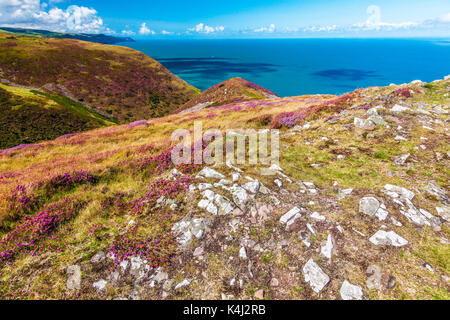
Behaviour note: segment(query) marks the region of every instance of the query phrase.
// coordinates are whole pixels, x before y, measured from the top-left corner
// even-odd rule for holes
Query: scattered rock
[[[439,216],[446,221],[450,221],[450,208],[448,207],[436,207],[436,210]]]
[[[329,283],[330,279],[316,263],[311,259],[304,265],[303,272],[305,282],[309,283],[311,287],[316,293],[320,293],[325,286]]]
[[[399,113],[411,110],[410,108],[402,106],[397,104],[398,105],[393,105],[395,106],[391,108],[391,112],[394,112]]]
[[[405,188],[387,184],[384,188],[385,191],[388,192],[388,195],[394,198],[399,197],[407,199],[411,201],[414,199],[415,195],[413,192]]]
[[[400,155],[394,158],[394,162],[395,164],[400,166],[405,164],[408,159],[409,159],[410,155],[411,154],[402,154],[404,155]]]
[[[93,288],[97,290],[100,293],[104,293],[106,288],[107,282],[108,281],[101,279],[103,280],[96,281],[98,282],[93,283]]]
[[[279,286],[279,282],[278,279],[274,278],[272,278],[270,284],[271,287],[277,287]]]
[[[203,247],[199,247],[195,249],[193,255],[194,257],[198,257],[203,255],[204,251],[204,248]]]
[[[345,280],[342,286],[341,285],[340,294],[342,299],[345,300],[362,300],[363,296],[363,292],[361,287],[356,285],[351,284],[351,283],[346,280]]]
[[[396,279],[395,277],[391,275],[388,280],[387,285],[387,289],[393,289],[396,285]]]
[[[380,204],[380,203],[377,198],[371,197],[366,197],[362,199],[361,200],[359,206],[359,212],[368,215],[372,217],[377,217],[380,221],[384,221],[387,217],[388,213],[384,204]]]
[[[68,266],[66,272],[70,275],[67,280],[66,285],[67,289],[72,290],[81,290],[81,268],[77,265],[71,265],[73,266]]]
[[[184,280],[175,286],[174,291],[175,289],[175,291],[185,287],[189,286],[191,282],[191,280],[186,279]]]
[[[284,225],[286,225],[286,229],[289,230],[291,230],[294,225],[295,225],[296,221],[302,217],[301,212],[300,214],[301,210],[297,207],[295,207],[292,209],[280,218],[280,223]]]
[[[445,204],[449,204],[450,202],[447,196],[447,194],[446,190],[442,187],[435,181],[430,181],[428,185],[425,188],[426,191],[430,194],[438,198],[439,200],[440,201]]]
[[[247,254],[245,247],[241,247],[241,248],[239,252],[239,258],[243,260],[247,260],[248,259]]]
[[[371,276],[367,279],[366,284],[368,289],[371,290],[382,290],[382,270],[379,266],[375,265],[370,265],[367,270],[366,273]]]
[[[173,232],[182,234],[177,238],[181,246],[185,246],[189,244],[193,237],[200,239],[204,236],[205,233],[208,229],[210,225],[210,221],[206,219],[196,219],[188,220],[184,219],[177,223],[176,223],[172,229]]]
[[[334,243],[333,238],[331,234],[329,234],[325,245],[321,247],[321,254],[328,259],[331,259],[334,246]]]
[[[264,291],[265,290],[261,289],[257,291],[256,292],[254,295],[255,298],[261,300],[265,299],[264,298]]]
[[[408,245],[408,241],[397,234],[393,231],[388,232],[381,230],[371,237],[369,241],[374,244],[376,245],[383,246],[387,246],[402,247]]]
[[[225,178],[225,176],[215,170],[208,167],[204,167],[198,174],[198,176],[206,178],[210,178],[221,179]]]
[[[106,257],[104,252],[101,251],[97,253],[90,259],[91,263],[97,264],[103,262],[105,260],[105,256]]]

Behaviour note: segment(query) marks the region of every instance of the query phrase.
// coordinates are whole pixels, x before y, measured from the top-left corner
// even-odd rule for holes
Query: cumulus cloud
[[[275,24],[270,24],[270,25],[271,26],[258,28],[252,31],[255,31],[253,32],[260,33],[264,32],[271,33],[275,32],[276,28]]]
[[[164,30],[163,30],[161,33],[164,35],[172,35],[175,33],[173,32],[168,31]]]
[[[134,31],[130,30],[122,30],[121,33],[122,35],[127,36],[132,36],[136,34]]]
[[[139,32],[140,35],[151,35],[149,34],[153,35],[157,33],[156,32],[148,28],[146,23],[144,21],[141,26]]]
[[[381,8],[376,5],[370,5],[366,11],[369,16],[365,22],[355,24],[351,26],[351,29],[362,30],[366,31],[370,30],[374,30],[378,31],[383,30],[406,29],[420,25],[415,22],[411,22],[393,23],[383,22],[382,19]]]
[[[36,28],[62,32],[91,33],[95,33],[111,31],[104,26],[102,18],[98,16],[98,12],[95,9],[82,6],[72,5],[65,10],[55,7],[48,9],[48,4],[39,0],[0,0],[0,25],[4,26],[30,28]],[[51,3],[57,3],[62,1],[56,0],[51,0]]]
[[[206,25],[203,23],[199,23],[193,28],[188,29],[189,32],[194,32],[207,34],[217,32],[222,32],[226,29],[225,28],[224,26],[219,26],[213,27]]]

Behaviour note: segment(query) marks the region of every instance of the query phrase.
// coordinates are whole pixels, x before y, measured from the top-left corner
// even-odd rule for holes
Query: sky
[[[186,38],[330,38],[349,37],[450,37],[450,0],[280,0],[126,0],[0,0],[0,26],[34,28],[64,32],[87,33],[102,33],[120,36],[130,36],[136,39]]]

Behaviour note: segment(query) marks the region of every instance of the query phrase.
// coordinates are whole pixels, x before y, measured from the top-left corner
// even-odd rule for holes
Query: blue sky
[[[131,36],[137,38],[247,38],[320,37],[450,37],[450,0],[338,0],[227,0],[223,1],[207,0],[126,0],[0,0],[0,25],[7,26],[40,28],[58,31],[100,33]]]

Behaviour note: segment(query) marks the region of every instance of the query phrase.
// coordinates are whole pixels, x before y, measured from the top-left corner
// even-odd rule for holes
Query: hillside
[[[218,84],[201,93],[186,103],[176,111],[181,112],[188,112],[214,106],[219,106],[232,103],[254,100],[258,100],[278,97],[277,95],[269,90],[241,78],[234,78]]]
[[[9,148],[24,144],[29,144],[46,140],[51,140],[63,135],[116,124],[115,120],[101,115],[87,108],[81,104],[66,97],[58,95],[52,95],[37,91],[0,84],[0,150]]]
[[[64,33],[42,30],[32,29],[16,28],[4,27],[0,27],[0,32],[3,31],[14,35],[31,36],[41,37],[48,38],[63,38],[94,42],[102,44],[114,44],[124,42],[134,42],[133,38],[127,37],[118,37],[101,34],[68,33]]]
[[[199,91],[171,73],[159,63],[151,58],[137,51],[125,47],[111,46],[77,40],[16,36],[0,32],[0,82],[7,84],[24,86],[53,94],[63,95],[88,107],[103,115],[116,118],[121,122],[127,122],[161,116],[173,111],[196,95]]]
[[[5,299],[390,299],[450,299],[449,202],[449,147],[448,116],[450,104],[450,79],[426,83],[416,82],[399,86],[365,88],[342,96],[322,95],[276,98],[236,103],[120,126],[98,129],[0,154],[0,298]],[[204,129],[233,130],[239,136],[238,128],[280,129],[280,166],[234,164],[174,166],[170,160],[171,134],[177,129],[192,130],[194,121],[201,121]]]

